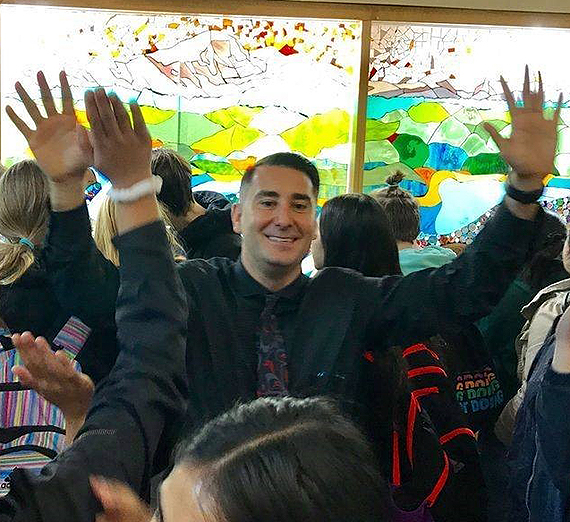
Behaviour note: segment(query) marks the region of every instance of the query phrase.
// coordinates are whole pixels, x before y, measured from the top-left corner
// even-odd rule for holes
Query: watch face
[[[85,195],[87,200],[90,201],[98,194],[102,187],[101,183],[97,182],[96,182],[89,184],[85,189]]]

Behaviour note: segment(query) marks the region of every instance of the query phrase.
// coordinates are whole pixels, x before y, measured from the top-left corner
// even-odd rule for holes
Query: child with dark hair
[[[237,260],[241,251],[241,237],[233,231],[231,220],[231,204],[223,195],[209,191],[192,191],[192,173],[190,164],[179,154],[172,149],[158,148],[152,151],[151,165],[152,173],[163,179],[162,187],[157,197],[167,210],[168,217],[184,244],[187,259],[221,257]]]
[[[420,248],[416,242],[420,229],[420,216],[418,204],[413,196],[407,191],[399,187],[399,183],[404,179],[403,173],[398,172],[385,180],[389,187],[371,192],[371,194],[382,207],[388,218],[389,223],[398,246],[401,270],[404,275],[426,268],[437,268],[454,260],[457,256],[451,249],[433,245]]]
[[[354,269],[367,276],[374,277],[401,274],[396,244],[388,220],[380,205],[370,196],[362,194],[345,194],[328,200],[323,206],[317,230],[317,237],[311,245],[316,269],[327,266],[344,267]]]

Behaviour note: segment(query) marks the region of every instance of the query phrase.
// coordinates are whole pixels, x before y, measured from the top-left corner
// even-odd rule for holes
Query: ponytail
[[[40,245],[43,241],[47,228],[49,216],[49,194],[47,180],[36,162],[28,159],[15,164],[0,175],[0,235],[2,239],[0,243],[0,285],[8,285],[20,279],[24,274],[36,261],[34,250],[36,245]]]
[[[22,276],[35,262],[35,257],[33,251],[29,247],[19,243],[0,242],[0,285],[7,285],[19,280]]]

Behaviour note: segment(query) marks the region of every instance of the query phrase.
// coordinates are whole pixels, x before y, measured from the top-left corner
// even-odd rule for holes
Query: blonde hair
[[[7,285],[19,280],[30,267],[35,263],[36,259],[33,247],[21,241],[23,239],[38,247],[43,242],[47,229],[49,217],[49,191],[47,179],[35,161],[27,160],[15,164],[0,175],[0,285]]]
[[[118,267],[120,263],[119,258],[119,254],[112,241],[117,234],[116,207],[115,203],[109,198],[105,198],[99,210],[93,233],[95,244],[104,257]],[[184,250],[171,224],[164,207],[159,202],[159,213],[166,226],[167,235],[172,251],[174,259],[178,261],[185,259],[184,254]]]

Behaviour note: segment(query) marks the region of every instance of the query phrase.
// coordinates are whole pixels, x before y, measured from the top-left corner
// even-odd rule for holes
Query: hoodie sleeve
[[[10,493],[0,500],[0,521],[55,522],[70,520],[77,522],[93,522],[99,507],[91,492],[88,480],[92,474],[116,479],[126,483],[145,498],[148,494],[154,459],[161,436],[168,423],[176,423],[185,412],[187,391],[185,358],[187,315],[185,294],[175,268],[163,223],[156,222],[124,234],[116,240],[121,256],[120,283],[116,314],[118,342],[121,350],[115,366],[110,375],[97,389],[85,423],[74,443],[43,469],[39,477],[20,469],[13,472]]]
[[[405,345],[444,332],[464,328],[489,313],[491,309],[500,299],[530,254],[534,244],[534,239],[543,216],[541,209],[534,221],[520,219],[515,216],[502,204],[474,241],[461,256],[437,269],[426,269],[401,277],[369,278],[368,285],[374,287],[362,292],[364,304],[363,309],[373,310],[368,324],[370,341],[376,344],[382,339],[382,346]]]
[[[90,220],[86,204],[72,210],[63,212],[51,212],[49,228],[45,250],[45,256],[48,275],[58,302],[69,315],[75,315],[92,328],[113,325],[116,301],[119,284],[119,275],[116,267],[99,252],[92,237]]]

